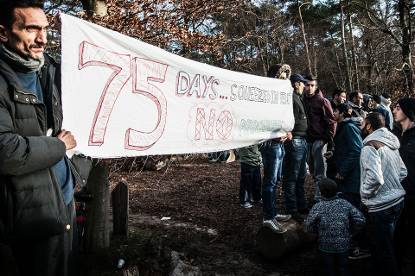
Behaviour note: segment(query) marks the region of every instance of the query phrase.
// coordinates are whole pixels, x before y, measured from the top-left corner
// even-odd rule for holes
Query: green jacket
[[[239,150],[240,162],[243,163],[253,166],[260,166],[262,163],[261,154],[258,149],[258,145],[252,145],[247,147],[241,148]]]

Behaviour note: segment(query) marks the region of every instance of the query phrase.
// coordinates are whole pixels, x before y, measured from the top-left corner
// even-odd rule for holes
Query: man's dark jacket
[[[65,145],[62,141],[55,137],[61,128],[62,118],[62,111],[60,89],[60,73],[55,63],[45,55],[45,64],[39,74],[45,103],[39,103],[35,95],[23,90],[14,71],[7,63],[0,59],[0,242],[5,241],[12,244],[14,240],[32,240],[63,233],[69,224],[67,210],[64,202],[62,193],[51,167],[65,157]],[[53,131],[52,136],[46,136],[47,131],[50,127]]]
[[[295,121],[294,127],[292,131],[292,135],[295,137],[297,136],[306,138],[307,132],[307,127],[308,129],[307,121],[307,117],[301,96],[294,92],[293,95],[293,110]]]
[[[336,134],[334,138],[335,148],[333,158],[336,165],[336,172],[340,174],[344,179],[339,186],[339,190],[342,192],[346,192],[359,194],[360,190],[360,154],[363,146],[362,141],[360,128],[358,126],[358,122],[348,118],[337,125]]]
[[[399,151],[402,159],[404,163],[407,168],[408,174],[406,178],[402,181],[402,185],[405,189],[406,193],[406,198],[411,198],[415,201],[415,126],[408,129],[402,134],[399,128],[394,128],[394,132],[398,137],[400,141],[400,146]]]
[[[304,99],[305,108],[307,113],[308,121],[308,135],[307,139],[311,142],[318,140],[322,140],[326,142],[331,142],[334,136],[336,129],[336,123],[331,106],[329,99],[324,98],[321,91],[318,89],[312,97],[305,96]]]

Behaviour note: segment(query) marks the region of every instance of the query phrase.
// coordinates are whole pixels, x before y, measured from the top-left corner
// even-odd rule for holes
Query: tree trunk
[[[336,60],[336,61],[338,72],[338,76],[340,76],[340,80],[341,84],[340,86],[339,86],[338,84],[338,80],[333,76],[333,77],[335,80],[336,84],[340,87],[341,86],[342,87],[344,88],[344,84],[345,82],[344,77],[344,73],[342,69],[341,70],[340,60],[339,56],[337,52],[337,48],[336,45],[334,37],[333,39],[333,34],[330,34],[330,35],[332,42],[332,48],[331,46],[334,56],[335,54]]]
[[[402,50],[402,58],[403,64],[402,68],[405,77],[406,95],[409,96],[413,95],[414,91],[413,76],[413,69],[411,49],[410,45],[412,40],[411,24],[410,5],[411,1],[407,0],[399,0],[398,7],[399,11],[400,25],[402,33],[402,42],[401,46]]]
[[[86,246],[86,250],[90,252],[94,252],[100,249],[109,247],[110,242],[109,229],[110,231],[109,218],[110,197],[109,193],[108,167],[101,162],[97,163],[95,161],[88,180],[88,188],[91,193],[93,198],[91,202],[89,203],[87,213],[87,227]]]
[[[340,17],[341,15],[341,22],[340,20],[341,26],[342,44],[343,48],[343,52],[344,60],[346,68],[346,77],[347,83],[348,85],[349,93],[353,92],[353,88],[350,76],[350,69],[349,62],[347,54],[347,50],[345,34],[345,27],[344,12],[344,8],[341,2],[341,12]]]
[[[355,42],[353,32],[353,27],[352,18],[351,14],[348,15],[349,23],[349,30],[351,46],[352,56],[353,67],[355,72],[354,77],[355,75],[356,87],[357,91],[361,90],[360,89],[359,80],[359,72],[358,67],[356,50],[355,46]]]
[[[302,17],[301,8],[302,6],[306,4],[311,4],[308,2],[306,2],[298,6],[298,11],[300,20],[300,24],[302,33],[303,39],[304,44],[306,53],[308,69],[308,74],[311,75],[312,75],[312,68],[308,45],[305,32],[304,22]]]

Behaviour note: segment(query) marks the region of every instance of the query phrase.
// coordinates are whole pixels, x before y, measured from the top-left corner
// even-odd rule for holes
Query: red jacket
[[[308,124],[307,139],[311,142],[318,140],[323,140],[326,142],[332,141],[335,134],[336,128],[336,121],[334,117],[332,108],[329,100],[323,97],[322,92],[318,89],[314,96],[310,97],[304,96],[304,102],[308,120]]]

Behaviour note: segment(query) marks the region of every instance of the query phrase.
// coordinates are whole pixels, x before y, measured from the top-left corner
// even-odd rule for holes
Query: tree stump
[[[112,199],[113,219],[113,234],[117,235],[128,236],[128,229],[129,207],[129,196],[128,183],[125,181],[120,181],[114,189],[111,195]]]
[[[93,252],[103,248],[108,248],[110,243],[110,237],[109,212],[110,204],[109,191],[108,168],[103,162],[97,162],[95,161],[88,180],[88,189],[92,195],[92,201],[88,204],[87,215],[86,251]]]
[[[257,235],[257,250],[266,258],[270,260],[275,260],[298,248],[303,244],[311,242],[315,240],[315,236],[307,233],[304,230],[304,226],[293,221],[291,221],[284,223],[280,223],[288,230],[282,234],[278,234],[274,232],[270,229],[266,227],[262,227],[259,231]]]

